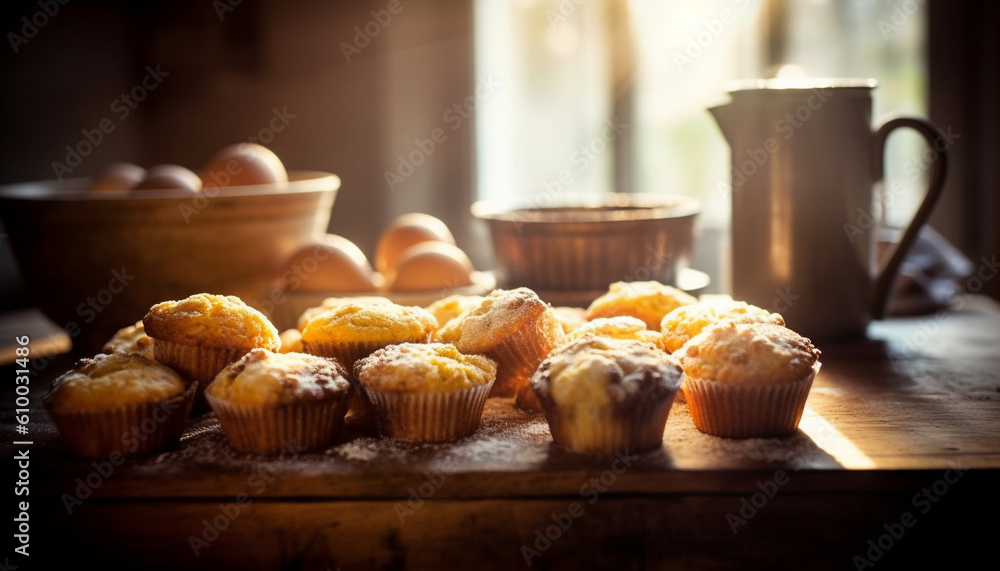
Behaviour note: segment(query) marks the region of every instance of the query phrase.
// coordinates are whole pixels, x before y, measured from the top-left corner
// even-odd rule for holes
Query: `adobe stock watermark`
[[[658,278],[660,271],[672,261],[672,256],[668,256],[664,250],[651,247],[648,250],[648,255],[644,265],[635,269],[632,273],[624,275],[622,280],[626,282],[641,281],[646,281]]]
[[[443,126],[433,127],[426,138],[414,138],[414,150],[406,154],[399,154],[396,170],[385,170],[383,176],[391,192],[395,192],[422,165],[434,154],[439,147],[448,141],[448,133]],[[504,85],[490,75],[479,80],[473,94],[468,96],[464,99],[449,106],[442,114],[442,122],[447,125],[450,131],[455,131],[461,127],[464,122],[471,118],[479,104],[487,100]]]
[[[60,13],[61,7],[67,5],[70,0],[39,0],[37,3],[38,9],[29,16],[23,16],[20,21],[20,30],[8,32],[7,37],[14,54],[18,54],[21,48],[31,40]]]
[[[199,557],[201,553],[221,536],[253,501],[251,494],[256,495],[262,494],[281,472],[281,466],[296,457],[306,449],[293,442],[286,442],[284,448],[278,456],[278,465],[276,470],[270,469],[266,464],[258,466],[253,473],[247,479],[248,492],[239,493],[231,502],[219,503],[214,513],[202,521],[202,528],[199,533],[189,535],[187,541],[195,557]]]
[[[235,10],[238,6],[242,4],[243,0],[213,0],[212,5],[220,22],[224,20],[227,15]]]
[[[815,113],[819,112],[827,101],[831,99],[836,93],[832,88],[815,88],[807,98],[805,102],[796,107],[794,111],[786,113],[784,117],[779,118],[774,124],[774,131],[782,137],[780,141],[774,137],[768,137],[756,148],[745,149],[745,158],[734,153],[732,157],[732,175],[731,188],[721,181],[717,183],[716,188],[720,195],[727,197],[733,188],[741,188],[744,184],[767,164],[771,156],[781,148],[781,142],[788,142],[795,136],[796,132],[812,119]]]
[[[512,218],[515,225],[515,231],[520,233],[523,226],[525,216],[530,216],[527,210],[533,208],[543,208],[552,205],[561,194],[571,189],[576,180],[576,175],[586,172],[611,146],[629,128],[629,124],[620,121],[618,116],[605,121],[601,133],[575,149],[570,156],[570,163],[574,168],[567,168],[560,170],[554,179],[541,181],[542,191],[534,195],[528,200],[522,213],[516,213]]]
[[[171,73],[164,71],[158,63],[155,67],[147,65],[145,69],[146,73],[140,82],[111,102],[110,111],[114,116],[101,118],[93,128],[85,128],[81,130],[83,138],[74,144],[65,146],[66,153],[63,161],[51,161],[51,167],[57,180],[62,181],[65,176],[72,173],[117,127],[115,117],[119,122],[126,120],[142,101],[146,99],[153,90],[160,86]]]
[[[772,308],[779,313],[787,311],[801,296],[792,292],[791,286],[787,286],[783,289],[780,287],[776,288],[775,291],[776,296],[772,302]]]
[[[372,10],[370,12],[372,18],[362,26],[354,26],[355,33],[350,43],[342,41],[339,45],[347,63],[351,64],[353,56],[361,55],[362,50],[369,46],[374,39],[392,22],[394,16],[402,12],[405,6],[401,0],[389,0],[384,9]]]
[[[717,17],[703,20],[701,24],[702,29],[695,34],[687,37],[684,50],[675,50],[672,55],[673,60],[679,72],[684,72],[685,68],[690,65],[698,58],[722,35],[724,30],[735,22],[736,14],[732,9],[724,8]],[[732,4],[736,6],[740,11],[749,6],[749,0],[733,0]]]
[[[857,207],[857,216],[853,222],[845,222],[842,228],[851,244],[855,243],[857,237],[862,236],[881,221],[887,208],[893,204],[904,192],[908,188],[903,181],[895,181],[887,188],[883,187],[877,192],[871,205],[866,209]],[[953,131],[950,125],[933,144],[928,146],[918,155],[909,159],[904,165],[903,170],[904,176],[911,181],[916,180],[934,164],[938,161],[944,152],[948,151],[962,135]]]
[[[560,0],[556,10],[550,9],[546,9],[545,14],[546,18],[551,28],[555,28],[559,25],[564,23],[576,13],[577,8],[589,0]]]
[[[400,524],[405,524],[407,518],[415,514],[424,504],[429,499],[441,488],[446,480],[445,476],[441,473],[433,472],[424,472],[425,481],[415,488],[412,487],[408,488],[409,496],[406,502],[396,502],[393,507],[395,513],[399,520]]]
[[[217,170],[205,174],[214,184],[206,187],[194,195],[189,203],[185,202],[178,205],[178,209],[186,224],[190,224],[192,217],[197,215],[208,206],[211,200],[219,195],[220,187],[228,186],[231,179],[242,172],[243,166],[239,160],[233,159],[226,163],[225,170]],[[271,116],[265,126],[252,135],[246,137],[245,141],[251,143],[268,144],[273,141],[276,135],[284,130],[297,115],[290,113],[285,105],[279,110],[276,106],[271,109]]]
[[[997,253],[990,257],[982,256],[978,268],[957,288],[963,292],[956,297],[949,307],[937,310],[931,317],[921,320],[917,328],[902,341],[899,347],[890,354],[893,369],[900,370],[897,361],[906,361],[919,353],[922,349],[930,344],[945,322],[954,317],[955,312],[959,311],[966,306],[969,296],[976,294],[981,291],[985,283],[991,281],[1000,271],[1000,263],[997,259]]]
[[[767,505],[791,480],[791,476],[786,469],[782,468],[775,471],[770,478],[755,483],[758,490],[746,496],[741,497],[739,501],[739,508],[732,512],[728,512],[725,517],[733,534],[737,536],[741,526],[745,526],[757,515],[762,512]],[[813,437],[817,438],[811,443],[803,443],[788,452],[784,459],[793,473],[799,472],[808,465],[808,458],[816,445],[820,447],[835,436],[828,427],[822,426]]]
[[[877,23],[880,32],[886,41],[894,34],[907,24],[912,17],[927,0],[901,0],[894,3],[891,14],[888,19],[880,18]]]
[[[585,513],[583,501],[576,501],[569,504],[565,512],[555,513],[550,514],[553,523],[549,524],[543,528],[536,529],[532,545],[522,544],[520,551],[527,565],[532,566],[534,559],[542,557],[544,553],[550,549],[553,543],[559,540],[575,521],[583,517]],[[597,502],[601,494],[607,492],[614,484],[619,476],[627,471],[638,457],[630,455],[626,450],[615,452],[615,458],[610,467],[597,476],[584,483],[579,490],[579,496],[591,506]]]
[[[106,460],[96,460],[91,463],[93,470],[84,477],[79,477],[75,479],[76,486],[71,494],[63,492],[61,499],[68,514],[72,515],[75,509],[83,505],[84,501],[91,497],[98,488],[113,475],[116,469],[126,462],[126,457],[120,451],[116,450],[111,452]],[[165,401],[158,404],[150,416],[121,435],[120,442],[125,448],[127,454],[135,452],[157,429],[162,424],[181,408],[181,402],[175,399],[171,401]]]
[[[869,538],[861,552],[852,557],[852,562],[858,571],[874,567],[884,556],[904,539],[908,531],[918,524],[920,516],[927,515],[951,490],[965,474],[968,468],[961,465],[960,461],[948,462],[949,468],[936,480],[913,495],[911,499],[911,505],[917,513],[908,510],[903,512],[894,520],[881,525],[884,532],[876,538]]]
[[[88,296],[75,308],[77,315],[83,319],[83,325],[90,324],[102,310],[113,302],[114,297],[122,292],[137,277],[127,272],[129,271],[123,266],[120,270],[114,269],[110,271],[110,278],[107,286],[100,289]],[[57,355],[38,355],[32,357],[30,368],[36,374],[44,371]],[[74,339],[82,333],[84,329],[79,321],[71,320],[62,325],[62,328],[70,338]]]

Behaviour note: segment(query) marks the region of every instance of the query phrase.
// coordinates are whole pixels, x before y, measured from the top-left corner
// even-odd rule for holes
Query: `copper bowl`
[[[594,291],[605,290],[612,282],[654,280],[674,285],[680,270],[688,267],[693,240],[693,222],[701,208],[697,201],[688,197],[668,195],[614,193],[606,194],[559,196],[548,205],[494,201],[480,201],[471,206],[473,215],[487,222],[492,236],[499,282],[505,287],[525,286],[540,292]]]
[[[0,187],[0,216],[30,296],[43,313],[68,332],[76,350],[95,353],[116,330],[140,320],[152,304],[201,292],[236,295],[269,314],[275,295],[273,283],[285,259],[309,240],[326,231],[340,180],[336,175],[320,172],[292,171],[287,186],[260,185],[207,190],[195,196],[153,190],[136,193],[89,193],[87,179],[25,183]]]

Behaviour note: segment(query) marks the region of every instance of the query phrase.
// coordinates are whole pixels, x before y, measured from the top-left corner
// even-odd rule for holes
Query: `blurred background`
[[[343,180],[329,230],[353,240],[371,257],[378,234],[399,213],[422,210],[444,220],[480,269],[492,264],[486,228],[475,225],[468,209],[476,199],[503,197],[545,198],[567,191],[676,193],[704,201],[693,265],[713,277],[713,291],[725,290],[730,175],[728,147],[705,108],[724,101],[727,80],[758,77],[787,63],[799,64],[810,76],[876,77],[873,118],[896,112],[924,115],[958,137],[954,146],[947,188],[931,224],[974,261],[1000,253],[998,75],[997,2],[926,0],[363,0],[340,2],[255,0],[97,1],[6,1],[0,10],[7,44],[0,51],[0,70],[5,84],[0,111],[7,136],[0,138],[0,183],[92,175],[110,162],[175,163],[199,169],[217,149],[237,141],[254,141],[272,148],[290,169],[327,170]],[[890,225],[905,225],[922,197],[926,171],[920,167],[921,139],[903,132],[891,140],[887,177],[901,189],[886,214]],[[0,246],[0,310],[29,304],[8,249]],[[68,164],[67,153],[106,118],[115,127],[67,174],[54,163]],[[1000,280],[991,280],[983,290],[997,298]],[[446,138],[431,139],[438,128]]]

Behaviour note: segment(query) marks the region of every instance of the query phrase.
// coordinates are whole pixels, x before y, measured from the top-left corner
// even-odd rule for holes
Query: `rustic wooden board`
[[[132,461],[97,479],[94,464],[71,459],[41,411],[32,412],[32,489],[39,526],[63,537],[76,536],[99,553],[128,556],[132,564],[163,566],[242,561],[256,567],[333,562],[346,568],[375,566],[433,568],[446,562],[492,561],[497,568],[523,567],[515,546],[557,509],[588,496],[605,477],[600,499],[568,540],[537,561],[542,569],[583,562],[608,567],[624,546],[632,546],[628,565],[728,567],[736,562],[783,567],[770,550],[783,549],[795,562],[810,561],[821,567],[851,567],[845,544],[836,538],[850,530],[875,530],[900,512],[919,490],[942,479],[950,468],[972,469],[961,489],[980,489],[983,495],[953,494],[943,503],[964,520],[997,503],[990,487],[1000,474],[1000,312],[992,301],[970,298],[961,310],[941,316],[893,320],[873,325],[866,342],[821,342],[823,368],[815,382],[799,432],[789,438],[734,441],[703,435],[695,429],[685,404],[674,404],[661,449],[636,456],[625,470],[611,457],[573,454],[552,444],[543,415],[523,414],[508,400],[490,400],[478,433],[455,443],[419,445],[378,439],[370,427],[350,423],[338,443],[325,452],[276,458],[243,455],[232,451],[212,414],[193,420],[177,449]],[[762,547],[730,542],[724,516],[780,474],[787,478],[767,515],[754,520],[754,536]],[[194,562],[183,559],[193,552],[182,542],[192,527],[244,493],[252,502],[225,536]],[[434,487],[412,523],[401,524],[392,507]],[[100,483],[69,517],[60,498],[76,494],[87,477]],[[0,411],[5,458],[14,453],[11,411]],[[68,367],[70,361],[55,359],[39,377],[49,379]],[[45,382],[34,380],[32,398],[37,404]],[[475,547],[470,551],[452,546],[458,536]]]

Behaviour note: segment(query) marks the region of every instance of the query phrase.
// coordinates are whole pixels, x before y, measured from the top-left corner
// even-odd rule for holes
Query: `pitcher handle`
[[[883,181],[885,147],[889,134],[897,128],[908,127],[917,131],[938,154],[931,166],[930,184],[922,202],[888,260],[880,271],[875,283],[871,310],[873,319],[882,319],[885,315],[889,299],[903,259],[917,237],[919,230],[927,221],[943,189],[947,166],[948,141],[943,132],[934,124],[924,119],[913,117],[896,117],[883,122],[875,134],[875,181]]]

